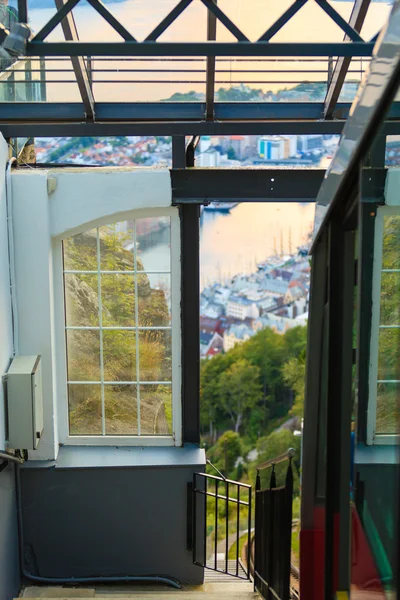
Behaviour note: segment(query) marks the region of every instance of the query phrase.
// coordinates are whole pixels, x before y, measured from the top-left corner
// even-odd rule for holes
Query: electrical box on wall
[[[41,356],[19,356],[14,358],[6,375],[7,389],[8,419],[8,435],[9,445],[15,449],[35,450],[39,444],[43,429],[43,405]]]

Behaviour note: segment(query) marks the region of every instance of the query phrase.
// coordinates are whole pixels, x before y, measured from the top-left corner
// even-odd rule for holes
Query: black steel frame
[[[193,563],[205,568],[241,579],[249,580],[250,576],[251,526],[252,486],[244,483],[231,480],[223,476],[216,476],[204,473],[195,473],[191,489],[193,493],[193,509],[192,518],[193,528],[192,541]],[[219,514],[218,509],[219,501],[224,502],[225,512],[224,532],[225,536],[225,556],[223,568],[219,565],[217,556],[218,538],[218,520]],[[235,516],[236,551],[234,571],[230,571],[228,558],[229,546],[229,508],[232,504],[236,507]],[[207,550],[207,511],[209,498],[214,499],[214,548],[212,560],[208,561]],[[240,524],[240,507],[247,507],[247,531],[246,566],[241,562],[239,552]],[[203,526],[201,549],[201,556],[198,556],[199,548],[196,531],[196,524],[200,515],[196,514],[200,511],[197,504],[198,498],[203,498],[202,512]],[[241,489],[246,491],[246,501],[241,497]],[[236,487],[236,493],[232,492]]]
[[[289,600],[290,596],[291,552],[293,483],[292,459],[294,455],[294,450],[290,449],[287,453],[257,467],[255,502],[254,568],[254,589],[266,600]],[[282,487],[277,487],[275,467],[279,463],[288,461],[285,483]],[[269,483],[269,487],[262,489],[260,471],[272,467]]]
[[[207,42],[160,42],[159,38],[194,0],[180,0],[170,12],[153,30],[144,41],[139,42],[127,29],[99,0],[90,0],[91,7],[122,37],[122,42],[80,42],[73,21],[72,11],[81,0],[56,0],[58,10],[27,45],[26,57],[72,57],[74,71],[83,102],[61,105],[20,103],[16,104],[3,104],[0,129],[5,137],[47,136],[122,135],[156,135],[202,135],[256,134],[340,133],[350,106],[337,103],[352,57],[370,57],[376,40],[364,41],[359,34],[370,0],[357,0],[348,24],[326,0],[316,0],[321,8],[345,33],[344,41],[337,43],[276,43],[271,40],[309,0],[295,0],[292,6],[256,41],[251,41],[217,4],[217,0],[200,0],[207,7]],[[206,57],[206,102],[197,104],[181,103],[96,103],[93,94],[90,73],[84,60],[84,56],[89,57],[111,56],[122,57]],[[214,102],[216,57],[238,57],[327,57],[339,57],[329,83],[325,103],[232,103],[228,105]],[[235,42],[216,42],[218,22],[223,24],[236,38]],[[50,42],[46,39],[58,24],[62,24],[66,42]],[[27,0],[18,0],[19,18],[22,23],[27,20]],[[4,26],[0,31],[0,41],[8,34]]]

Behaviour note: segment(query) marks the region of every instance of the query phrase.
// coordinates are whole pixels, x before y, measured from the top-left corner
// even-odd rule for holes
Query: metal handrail
[[[8,461],[19,464],[23,464],[25,461],[23,458],[10,454],[5,451],[0,451],[0,460],[4,461]]]
[[[264,462],[256,466],[256,469],[258,472],[267,468],[274,466],[283,462],[287,460],[291,460],[295,455],[295,449],[289,447],[288,451],[277,457]]]
[[[219,470],[215,465],[213,465],[209,459],[206,460],[207,464],[211,466],[219,475],[225,482],[227,479]]]

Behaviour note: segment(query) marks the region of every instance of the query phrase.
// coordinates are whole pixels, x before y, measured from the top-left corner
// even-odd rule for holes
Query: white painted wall
[[[44,415],[44,431],[38,450],[30,452],[30,459],[53,459],[57,457],[59,442],[59,421],[57,407],[63,387],[60,383],[60,377],[65,377],[65,346],[64,342],[61,250],[61,239],[96,226],[121,220],[135,211],[135,216],[140,217],[141,210],[153,209],[156,214],[171,205],[172,194],[169,170],[89,168],[73,168],[41,170],[14,170],[12,176],[14,215],[14,233],[17,299],[19,323],[19,354],[41,354],[42,360]],[[60,345],[60,334],[63,340]]]
[[[51,231],[53,236],[59,236],[68,231],[70,236],[75,228],[86,229],[94,221],[98,224],[106,224],[110,222],[110,215],[115,220],[123,220],[126,212],[142,208],[163,208],[171,206],[172,196],[171,190],[170,173],[168,169],[130,168],[106,168],[74,169],[53,169],[49,178],[49,189],[56,188],[50,195],[50,209]]]
[[[39,459],[54,459],[58,450],[57,427],[57,416],[54,403],[55,383],[53,375],[53,346],[52,342],[53,298],[52,258],[49,202],[47,190],[47,173],[42,171],[35,172],[29,176],[14,170],[12,178],[14,236],[16,283],[16,291],[18,311],[19,337],[19,354],[24,355],[42,355],[42,370],[44,422],[43,435],[37,451],[30,451],[29,457]]]
[[[12,353],[11,303],[10,292],[9,267],[7,233],[6,198],[5,189],[5,172],[8,155],[7,145],[0,133],[0,378],[7,371]],[[0,449],[4,449],[5,445],[5,401],[3,391],[3,387],[0,383]]]

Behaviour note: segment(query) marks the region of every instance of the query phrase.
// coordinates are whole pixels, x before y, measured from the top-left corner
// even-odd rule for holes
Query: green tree
[[[246,414],[257,405],[262,395],[262,391],[259,382],[259,369],[248,361],[244,359],[240,359],[233,364],[220,376],[219,383],[219,394],[221,403],[229,416],[234,426],[234,431],[238,434]]]
[[[295,455],[292,466],[293,467],[294,489],[296,495],[299,491],[299,478],[298,471],[300,463],[300,438],[296,436],[290,431],[286,429],[281,429],[275,431],[266,437],[260,438],[257,443],[258,458],[250,467],[249,472],[251,481],[255,481],[256,473],[256,465],[274,459],[288,451],[289,447],[295,449]],[[287,468],[287,462],[283,462],[276,466],[275,469],[278,486],[283,485],[285,480]],[[262,483],[263,487],[269,485],[269,479],[271,472],[271,468],[261,471]]]
[[[229,430],[221,435],[216,444],[212,447],[208,453],[211,462],[222,472],[228,477],[235,472],[235,465],[238,459],[242,454],[242,446],[239,434]]]
[[[304,352],[298,357],[292,357],[283,365],[283,379],[288,386],[294,393],[294,402],[290,412],[293,416],[302,418],[304,411],[304,402],[305,380],[306,364]]]

